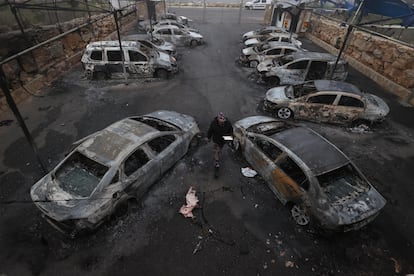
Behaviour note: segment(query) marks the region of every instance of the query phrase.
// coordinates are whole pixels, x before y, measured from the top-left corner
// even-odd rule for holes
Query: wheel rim
[[[257,67],[258,63],[257,61],[251,61],[250,63],[250,67],[253,68]]]
[[[292,113],[290,109],[286,107],[282,108],[280,108],[277,113],[279,118],[283,119],[287,119],[291,117],[291,113]]]
[[[296,223],[302,226],[306,225],[308,224],[310,220],[308,215],[303,207],[298,205],[294,205],[291,210],[291,214]]]

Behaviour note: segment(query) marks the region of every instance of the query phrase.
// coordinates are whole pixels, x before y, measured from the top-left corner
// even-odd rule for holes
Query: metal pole
[[[120,34],[118,22],[117,17],[117,10],[114,10],[114,16],[116,27],[118,39],[121,54],[122,64],[123,72],[126,83],[127,81],[127,75],[125,65],[125,58],[122,46]]]
[[[7,80],[6,79],[2,66],[0,66],[0,86],[3,91],[4,94],[9,107],[12,111],[24,133],[29,144],[34,153],[39,164],[44,174],[48,173],[47,172],[46,167],[42,161],[39,155],[37,148],[31,135],[20,113],[8,88]]]
[[[91,13],[89,9],[89,7],[88,0],[85,0],[85,3],[88,15],[90,21],[91,17]]]
[[[202,19],[203,23],[205,23],[206,15],[206,0],[203,0],[203,21]]]
[[[16,8],[8,1],[10,0],[6,0],[6,1],[10,8],[12,13],[13,13],[14,16],[22,34],[25,35],[24,28],[20,20],[17,15]]]
[[[344,39],[343,43],[336,60],[334,66],[334,67],[330,75],[330,79],[332,79],[338,63],[342,54],[344,50],[349,37],[353,29],[353,25],[349,25],[347,32]]]
[[[356,19],[356,18],[362,7],[364,3],[364,0],[362,0],[360,3],[360,4],[350,23],[350,25],[353,24]]]
[[[243,5],[243,0],[240,0],[239,15],[238,20],[238,24],[242,23],[241,22],[242,9]]]

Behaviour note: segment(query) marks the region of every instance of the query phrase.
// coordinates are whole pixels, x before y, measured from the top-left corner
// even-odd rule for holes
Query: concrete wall
[[[414,99],[413,95],[414,89],[414,48],[409,47],[385,38],[380,37],[370,33],[354,29],[350,36],[345,49],[345,58],[353,67],[369,77],[388,90],[414,106]],[[339,23],[325,18],[312,16],[310,26],[307,35],[312,40],[332,53],[337,53],[340,45],[341,47],[347,28],[341,27]]]
[[[31,93],[35,94],[73,66],[79,64],[83,50],[88,43],[92,41],[116,39],[116,27],[113,15],[105,16],[100,15],[92,18],[93,23],[69,33],[58,39],[26,53],[2,65],[4,72],[9,83],[10,89],[13,97],[17,103],[28,97]],[[19,32],[4,33],[0,35],[0,55],[2,60],[7,56],[11,56],[40,43],[66,32],[83,24],[85,19],[78,19],[61,24],[61,31],[55,26],[48,26],[38,29],[26,30],[26,38],[22,36]],[[135,13],[131,12],[120,20],[119,25],[123,30],[131,27],[136,21],[137,17]],[[0,93],[0,112],[8,109],[5,98],[3,93]]]

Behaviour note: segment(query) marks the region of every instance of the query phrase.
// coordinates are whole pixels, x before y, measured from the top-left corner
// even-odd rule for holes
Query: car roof
[[[352,84],[346,82],[330,80],[315,80],[314,83],[315,86],[318,91],[334,91],[347,92],[355,94],[362,95],[362,93],[359,88]]]
[[[311,171],[313,175],[319,175],[343,166],[351,162],[336,146],[335,146],[317,133],[306,127],[293,127],[295,128],[290,128],[272,135],[270,137],[283,145],[293,152],[298,158],[302,160]]]
[[[156,134],[160,132],[159,131],[145,124],[139,122],[130,118],[126,118],[111,125],[93,135],[82,143],[77,149],[80,152],[92,159],[96,160],[105,165],[110,166],[114,162],[128,153],[139,145],[143,143]]]
[[[111,41],[97,41],[89,43],[87,46],[88,50],[90,48],[109,47],[119,47],[119,42],[118,40],[115,40]],[[122,41],[122,46],[125,47],[134,47],[138,46],[138,43],[135,41]]]
[[[269,42],[265,42],[265,44],[267,44],[271,47],[268,49],[272,48],[283,47],[289,48],[293,48],[297,49],[297,48],[293,43],[289,42],[281,42],[271,41]]]

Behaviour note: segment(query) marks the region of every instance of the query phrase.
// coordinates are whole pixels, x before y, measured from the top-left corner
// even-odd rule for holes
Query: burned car
[[[243,43],[247,40],[250,39],[260,37],[264,35],[267,35],[271,33],[289,33],[283,28],[272,26],[268,26],[260,29],[247,32],[242,35],[242,39]]]
[[[199,30],[197,29],[191,28],[186,25],[185,25],[173,20],[162,20],[151,26],[153,27],[152,31],[163,26],[175,26],[182,30],[189,31],[197,33],[199,33]],[[151,29],[149,25],[148,28],[147,32],[151,32]]]
[[[284,55],[293,53],[299,51],[303,51],[292,43],[278,42],[270,42],[268,43],[263,43],[256,46],[242,49],[242,52],[239,59],[241,64],[245,66],[248,66],[252,68],[256,68],[258,64],[266,59],[278,58]]]
[[[372,186],[366,178],[347,156],[325,138],[308,128],[295,125],[269,117],[261,116],[254,116],[245,118],[236,122],[234,130],[234,146],[240,150],[247,161],[263,178],[271,190],[283,205],[290,207],[292,216],[297,224],[302,225],[313,224],[324,229],[339,231],[347,231],[359,229],[374,219],[387,202],[382,195]]]
[[[168,41],[178,46],[193,46],[200,45],[204,43],[203,36],[198,33],[178,28],[179,27],[168,25],[170,26],[161,26],[155,29],[152,33],[153,37],[160,38],[166,41]]]
[[[169,42],[165,41],[161,39],[153,38],[147,34],[134,34],[132,35],[128,35],[123,37],[122,40],[131,41],[135,41],[151,50],[155,50],[167,53],[167,54],[176,58],[177,56],[176,46],[173,44]]]
[[[302,45],[302,41],[297,40],[297,34],[283,33],[272,33],[268,34],[249,39],[244,42],[245,47],[252,47],[257,45],[257,44],[269,42],[284,42],[291,43],[298,47],[299,49]]]
[[[336,61],[337,57],[331,54],[327,53],[301,51],[277,58],[270,61],[266,60],[257,66],[257,72],[259,73],[262,80],[274,85],[297,84],[303,83],[304,81],[322,79],[330,79],[342,81],[345,80],[348,74],[348,63],[341,58],[336,65]]]
[[[265,110],[274,113],[281,119],[287,119],[292,117],[314,121],[341,124],[349,124],[372,123],[382,121],[389,112],[389,107],[382,99],[375,95],[361,92],[359,88],[351,84],[346,82],[327,80],[315,80],[292,86],[281,86],[272,88],[267,91],[264,101],[264,106]]]
[[[126,118],[114,123],[102,130],[90,135],[75,143],[75,147],[54,169],[32,186],[31,193],[32,200],[50,224],[60,231],[74,236],[81,231],[94,229],[107,219],[119,206],[131,198],[139,199],[158,179],[180,159],[184,156],[199,130],[193,117],[172,111],[157,111],[141,116]]]
[[[189,21],[191,21],[190,19],[184,16],[179,16],[174,13],[166,12],[168,13],[162,14],[160,16],[161,20],[165,20],[165,19],[177,21],[177,22],[182,24],[187,25]]]
[[[97,41],[87,45],[81,60],[87,79],[97,79],[99,80],[111,78],[123,78],[124,67],[129,77],[133,78],[146,77],[156,77],[166,79],[173,74],[178,73],[178,66],[175,58],[163,52],[151,49],[135,41],[121,41],[122,45],[122,52],[118,41]]]

